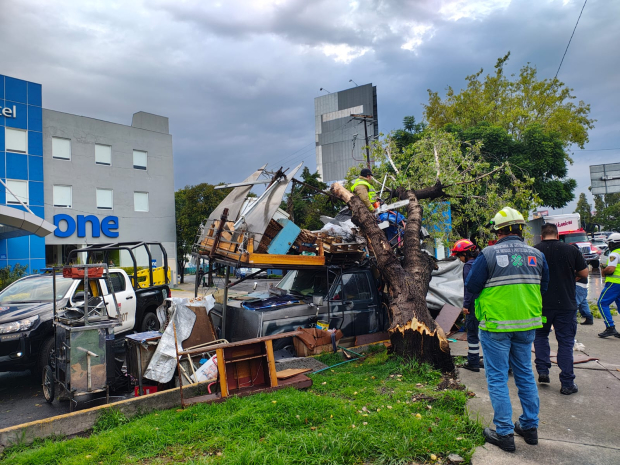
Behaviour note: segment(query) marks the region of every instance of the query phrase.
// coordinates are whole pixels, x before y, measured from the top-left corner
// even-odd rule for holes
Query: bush
[[[0,290],[6,287],[10,284],[19,279],[27,274],[27,267],[19,264],[15,264],[12,268],[8,266],[4,268],[0,268]]]

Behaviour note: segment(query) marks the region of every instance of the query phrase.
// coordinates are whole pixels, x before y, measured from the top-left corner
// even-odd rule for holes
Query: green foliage
[[[466,77],[467,87],[457,94],[452,87],[448,87],[445,98],[441,99],[438,93],[428,90],[429,100],[424,112],[426,120],[432,128],[442,128],[447,124],[455,124],[463,128],[469,128],[484,122],[504,128],[516,140],[522,140],[525,136],[526,129],[533,124],[539,124],[544,132],[557,134],[562,144],[577,144],[581,149],[588,140],[588,130],[593,128],[595,120],[589,118],[590,106],[582,101],[574,104],[575,96],[571,94],[573,90],[557,79],[538,79],[536,68],[528,64],[522,67],[518,75],[505,76],[504,67],[509,58],[510,52],[498,59],[495,68],[495,73],[482,78],[483,70]]]
[[[612,231],[620,231],[620,193],[613,193],[615,194],[595,195],[594,200],[596,214],[593,218],[594,223],[600,226],[601,230]]]
[[[175,206],[178,268],[181,274],[181,283],[183,283],[183,274],[185,267],[187,254],[190,254],[200,225],[228,194],[231,189],[226,189],[216,190],[214,185],[206,183],[202,183],[194,186],[188,186],[175,192]]]
[[[510,163],[506,164],[494,174],[486,176],[494,167],[480,155],[481,143],[468,144],[465,148],[454,132],[450,133],[439,130],[426,130],[420,140],[398,153],[395,149],[395,143],[389,136],[373,144],[374,158],[380,163],[372,169],[376,179],[383,180],[388,173],[387,188],[403,187],[415,190],[435,185],[437,178],[437,170],[435,156],[436,148],[439,165],[439,179],[445,187],[446,198],[433,200],[421,200],[424,211],[424,225],[433,237],[451,241],[463,237],[474,238],[479,245],[485,244],[494,236],[489,226],[490,219],[503,207],[510,206],[520,211],[527,217],[527,213],[540,203],[540,198],[531,190],[535,180],[526,176],[519,178],[514,175]],[[449,205],[440,201],[450,201],[453,230],[450,236],[445,236],[441,227],[445,222],[444,214]],[[386,152],[391,152],[394,163],[400,173],[396,173],[386,157]],[[355,169],[351,169],[347,177],[352,177]]]
[[[584,228],[586,232],[590,233],[594,231],[594,225],[592,211],[592,206],[588,203],[586,198],[585,193],[581,193],[578,200],[574,213],[580,214],[581,222],[582,227]]]
[[[158,463],[285,464],[396,464],[429,462],[432,453],[444,460],[452,452],[469,460],[475,447],[484,443],[481,426],[470,419],[465,409],[467,393],[460,390],[436,390],[441,376],[427,366],[410,363],[388,356],[384,348],[379,352],[373,352],[363,361],[348,363],[311,376],[314,384],[309,390],[301,391],[290,388],[271,393],[243,397],[231,397],[224,403],[198,404],[185,409],[173,409],[149,414],[112,428],[103,430],[88,437],[59,442],[48,441],[27,447],[5,449],[2,459],[7,464],[88,463]]]
[[[112,429],[125,424],[129,422],[129,420],[123,413],[118,410],[114,408],[110,408],[103,410],[97,419],[93,427],[93,433],[99,433]]]
[[[9,266],[0,269],[0,290],[5,288],[10,284],[19,279],[27,274],[27,267],[16,263],[13,267]]]
[[[333,217],[342,206],[333,203],[330,197],[319,193],[315,190],[298,183],[293,183],[293,187],[281,207],[291,215],[291,219],[302,229],[316,230],[322,228],[323,224],[320,220],[320,216],[324,215]],[[329,186],[319,180],[319,172],[311,173],[308,167],[304,167],[301,177],[303,182],[321,191],[327,191]]]
[[[426,126],[425,122],[416,123],[416,120],[414,116],[406,116],[403,120],[403,125],[404,129],[400,129],[393,132],[392,135],[396,147],[399,152],[403,152],[404,148],[416,142],[422,138],[423,131],[425,130]]]

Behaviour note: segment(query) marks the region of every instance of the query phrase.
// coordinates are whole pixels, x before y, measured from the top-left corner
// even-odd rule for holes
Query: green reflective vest
[[[613,274],[611,275],[606,276],[606,282],[616,283],[620,284],[620,266],[618,266],[617,259],[615,264],[616,266]],[[615,253],[620,254],[620,248],[612,251],[613,252],[610,253]],[[610,262],[611,261],[608,261],[607,266],[609,266]]]
[[[542,327],[542,298],[540,290],[540,283],[542,278],[544,255],[538,250],[523,243],[521,239],[515,236],[509,236],[500,240],[496,245],[485,248],[482,252],[486,261],[488,277],[484,288],[476,300],[475,313],[481,330],[493,332],[508,332],[525,331]]]
[[[368,189],[369,200],[371,204],[375,202],[376,196],[376,192],[374,188],[369,182],[364,179],[360,178],[358,178],[353,184],[350,189],[352,193],[353,192],[354,192],[356,186],[360,185],[365,185]]]

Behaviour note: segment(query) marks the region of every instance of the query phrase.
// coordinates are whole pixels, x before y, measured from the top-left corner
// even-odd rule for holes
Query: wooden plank
[[[445,303],[435,320],[437,324],[441,327],[445,334],[447,334],[451,331],[452,327],[462,311],[462,309]]]
[[[182,343],[183,349],[200,345],[214,341],[217,339],[211,318],[207,313],[206,308],[202,306],[193,306],[191,305],[187,307],[196,315],[196,320],[189,337],[184,341]]]
[[[291,331],[289,332],[281,333],[263,337],[250,339],[245,340],[231,343],[223,343],[214,345],[208,347],[209,351],[220,349],[224,349],[234,347],[238,347],[261,342],[268,340],[271,340],[289,337],[293,337],[302,333],[298,331]],[[195,349],[187,351],[179,352],[180,355],[189,355],[203,353],[204,349]]]
[[[265,340],[265,345],[268,363],[269,370],[270,382],[271,387],[277,387],[278,381],[276,370],[274,355],[273,350],[272,340]]]
[[[294,376],[312,371],[312,369],[308,368],[301,368],[297,369],[289,368],[291,369],[287,369],[277,372],[277,376],[278,380],[281,380],[290,378]]]
[[[276,265],[280,264],[289,265],[301,265],[320,266],[325,265],[325,257],[321,256],[291,255],[278,255],[262,254],[250,253],[249,256],[248,263],[253,264]]]
[[[226,375],[226,366],[224,356],[224,350],[225,349],[221,348],[216,349],[218,369],[220,380],[220,388],[222,397],[228,397],[228,389]]]

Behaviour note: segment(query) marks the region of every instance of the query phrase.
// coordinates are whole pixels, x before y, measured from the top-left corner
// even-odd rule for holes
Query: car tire
[[[160,323],[155,313],[151,312],[146,312],[144,316],[140,326],[140,332],[155,331],[159,331],[160,327]]]
[[[39,347],[38,361],[35,369],[36,369],[37,377],[39,380],[45,368],[48,364],[52,369],[55,367],[55,362],[53,354],[55,347],[54,336],[52,335],[43,341]]]
[[[52,403],[55,397],[55,382],[52,367],[46,364],[42,372],[42,389],[45,400],[49,403]]]

